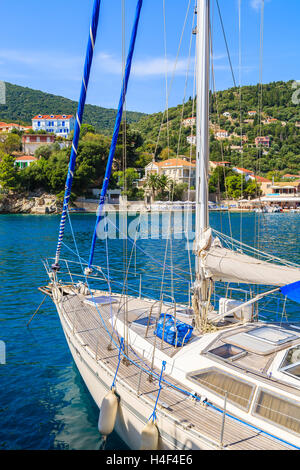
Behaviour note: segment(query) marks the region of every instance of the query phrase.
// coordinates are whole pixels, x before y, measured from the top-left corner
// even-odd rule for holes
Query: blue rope
[[[116,120],[108,160],[100,198],[97,218],[91,246],[89,265],[89,269],[92,266],[97,236],[97,228],[101,219],[106,196],[112,169],[112,166],[116,148],[123,113],[123,109],[127,91],[128,83],[130,76],[132,61],[135,45],[141,10],[143,2],[143,0],[138,0],[137,4],[136,13],[129,50],[125,70],[125,74],[123,82]]]
[[[113,337],[108,330],[97,304],[95,302],[95,306],[98,312],[104,327],[110,338],[119,351],[119,359],[121,355],[129,361],[134,365],[138,367],[143,371],[153,376],[154,378],[159,379],[159,387],[160,387],[156,401],[154,411],[150,417],[149,421],[152,417],[154,421],[156,418],[156,410],[159,397],[162,386],[161,385],[162,382],[167,385],[176,390],[192,398],[198,402],[200,401],[200,397],[196,395],[173,384],[162,377],[166,364],[164,360],[161,372],[160,377],[144,363],[147,368],[147,370],[139,364],[134,361],[128,356],[125,354],[124,349],[121,352],[121,347],[117,345]],[[250,428],[254,429],[263,434],[298,450],[300,450],[300,447],[297,446],[291,443],[260,429],[253,425],[235,417],[229,413],[225,413],[226,416],[237,421],[246,426]],[[219,413],[224,414],[224,411],[218,408],[212,404],[206,401],[206,405],[214,409]],[[93,300],[93,294],[90,288],[87,277],[86,279],[87,283],[90,294]]]
[[[111,389],[115,388],[115,385],[119,368],[122,357],[121,355],[124,350],[124,340],[125,339],[121,338],[121,342],[119,348],[119,352],[118,363],[115,374],[111,388]]]
[[[94,0],[94,4],[91,24],[84,69],[84,73],[76,117],[73,141],[66,184],[63,207],[60,225],[58,241],[56,252],[55,263],[53,266],[54,269],[59,269],[59,260],[65,228],[65,225],[73,181],[77,155],[80,132],[83,116],[86,99],[87,91],[90,75],[96,38],[97,34],[101,0]]]
[[[300,447],[297,446],[286,441],[271,434],[267,432],[262,430],[255,426],[245,422],[242,420],[228,413],[225,413],[226,416],[249,427],[267,436],[275,439],[278,441],[288,445],[300,451]],[[214,409],[222,414],[224,414],[223,410],[220,409],[208,402],[206,402],[206,405]]]
[[[166,361],[163,361],[162,363],[162,367],[160,376],[159,381],[159,389],[154,407],[154,408],[153,412],[148,421],[153,420],[153,423],[157,420],[156,411],[159,399],[159,397],[161,392],[162,386],[161,381],[162,383],[162,377],[164,370],[165,372],[166,365]]]

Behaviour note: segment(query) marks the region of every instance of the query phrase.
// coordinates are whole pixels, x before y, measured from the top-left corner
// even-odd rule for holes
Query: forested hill
[[[6,105],[0,105],[0,120],[19,122],[26,124],[31,124],[32,117],[40,113],[45,114],[76,114],[77,107],[77,103],[69,99],[40,91],[11,84],[6,82]],[[112,133],[114,127],[114,123],[116,115],[116,110],[103,108],[98,106],[88,104],[85,108],[84,119],[85,123],[93,125],[97,131],[107,134]],[[127,119],[129,123],[135,123],[145,114],[136,112],[127,112]]]
[[[262,90],[260,86],[245,86],[240,89],[234,88],[218,92],[212,96],[210,101],[211,121],[211,160],[219,161],[225,159],[236,165],[241,164],[251,170],[265,173],[273,169],[280,170],[287,169],[300,171],[300,104],[294,104],[292,99],[300,96],[293,86],[293,81],[285,82],[281,81],[263,85]],[[185,104],[182,111],[182,104],[168,110],[168,125],[167,121],[167,114],[158,113],[144,117],[135,124],[134,128],[140,131],[150,148],[156,142],[161,128],[159,143],[160,148],[170,147],[171,152],[177,152],[179,130],[183,119],[191,117],[193,112],[193,102],[190,98]],[[254,141],[257,136],[268,136],[270,140],[270,148],[265,150],[257,162],[258,154]],[[191,127],[182,127],[180,147],[180,154],[189,154],[190,145],[187,141],[187,137],[191,135]],[[215,138],[215,133],[221,129],[228,132],[228,137],[221,142]],[[241,143],[241,132],[244,137],[244,150],[242,159],[240,152],[231,148],[238,147]],[[259,111],[262,98],[262,122],[260,126]],[[252,117],[247,114],[252,111],[257,112],[256,116]]]

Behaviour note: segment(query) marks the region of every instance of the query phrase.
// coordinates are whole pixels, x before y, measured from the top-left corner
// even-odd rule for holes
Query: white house
[[[32,127],[34,131],[43,130],[50,134],[63,137],[68,138],[71,131],[74,130],[75,124],[75,119],[73,115],[36,115],[32,120]]]
[[[196,124],[196,117],[190,117],[186,119],[182,121],[182,123],[184,127],[188,127],[195,126]]]
[[[224,112],[223,115],[225,117],[230,118],[231,116],[232,115],[228,112]]]
[[[192,145],[196,145],[197,140],[196,137],[197,136],[188,136],[187,138],[187,142]]]
[[[139,182],[139,186],[142,186],[150,174],[164,175],[177,183],[187,183],[191,186],[195,186],[196,178],[196,166],[194,162],[190,163],[190,162],[181,158],[175,158],[177,157],[171,159],[160,162],[152,162],[145,167],[145,177]]]
[[[220,130],[215,133],[215,137],[218,139],[227,139],[229,136],[228,132],[224,130]]]

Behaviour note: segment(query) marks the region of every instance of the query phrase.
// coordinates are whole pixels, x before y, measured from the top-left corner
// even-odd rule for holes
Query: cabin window
[[[256,401],[254,408],[254,414],[265,419],[270,422],[295,433],[300,434],[300,406],[284,397],[275,395],[264,390],[261,390]]]
[[[300,379],[300,346],[299,346],[292,348],[287,352],[283,361],[281,365],[280,371],[284,373],[292,376],[295,378]]]
[[[227,400],[233,404],[246,411],[249,410],[255,387],[254,385],[231,375],[214,368],[212,368],[205,371],[189,374],[189,378],[198,384],[224,398],[227,392]]]

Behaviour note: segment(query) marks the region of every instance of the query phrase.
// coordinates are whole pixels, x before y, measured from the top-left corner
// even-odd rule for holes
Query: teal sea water
[[[6,365],[0,365],[0,449],[99,449],[100,441],[97,427],[98,411],[73,362],[63,335],[55,309],[50,300],[46,301],[28,330],[26,323],[41,301],[43,295],[36,289],[48,282],[41,259],[55,254],[59,220],[57,216],[0,215],[0,269],[1,277],[0,300],[0,339],[6,343]],[[239,239],[242,226],[243,242],[253,245],[257,242],[256,220],[261,219],[259,241],[263,250],[300,264],[300,214],[243,215],[242,222],[239,214],[231,214],[231,223],[226,214],[212,213],[211,226],[228,234],[232,229],[233,236]],[[139,273],[153,276],[143,282],[143,293],[156,297],[160,287],[160,281],[167,240],[159,239],[142,239],[137,242],[138,249],[136,253],[128,241],[128,257],[132,256],[129,280],[133,282],[135,291],[139,289]],[[177,271],[173,278],[174,289],[179,297],[184,286],[189,285],[181,279],[187,279],[190,266],[184,240],[176,239],[172,242],[172,257],[168,253],[167,264],[176,267]],[[87,260],[95,219],[94,215],[72,214],[73,225],[81,255]],[[115,288],[119,290],[123,279],[122,260],[125,240],[108,240],[110,272]],[[104,241],[98,241],[94,263],[106,267],[106,245]],[[107,449],[126,449],[121,439],[115,434],[108,438]],[[66,231],[65,243],[75,251],[70,231]],[[74,258],[72,252],[64,248],[63,256]],[[299,321],[300,311],[295,308],[293,319]],[[171,274],[167,271],[166,278],[171,280]],[[191,255],[191,267],[195,263]],[[132,223],[133,219],[129,218],[128,223]]]

